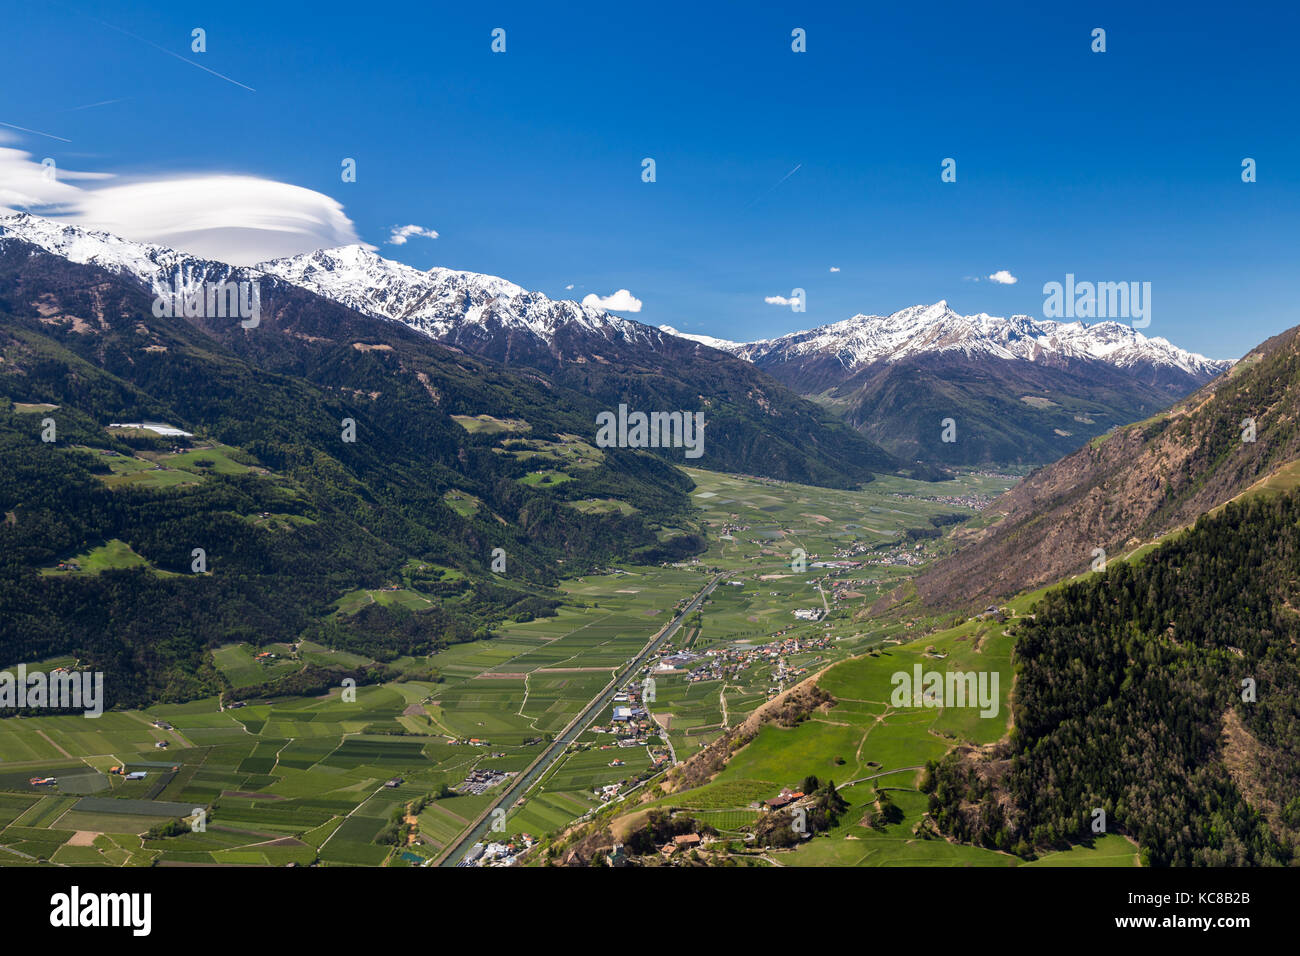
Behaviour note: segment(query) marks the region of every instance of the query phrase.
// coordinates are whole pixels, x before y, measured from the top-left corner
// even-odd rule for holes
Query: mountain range
[[[1052,365],[1095,360],[1146,375],[1153,382],[1183,387],[1182,375],[1200,378],[1219,374],[1232,363],[1212,360],[1174,346],[1164,338],[1148,338],[1130,326],[1111,321],[1087,325],[1081,321],[1063,323],[1016,314],[1007,319],[986,314],[963,316],[951,309],[945,300],[929,305],[916,305],[887,316],[859,314],[842,322],[750,343],[740,343],[665,330],[728,351],[767,367],[803,362],[810,366],[833,362],[850,374],[877,362],[897,362],[920,354],[954,352],[970,357],[982,355],[1009,360],[1032,361]]]
[[[1208,359],[1118,322],[1062,323],[1023,316],[960,315],[943,302],[918,305],[887,315],[857,315],[841,322],[747,344],[665,330],[748,360],[801,394],[819,401],[872,440],[899,457],[951,464],[1040,464],[1053,461],[1113,427],[1154,413],[1230,368],[1232,362]],[[941,422],[952,418],[956,440],[944,442]]]
[[[241,278],[293,285],[371,317],[400,323],[454,348],[512,367],[529,369],[614,407],[621,402],[651,410],[701,409],[707,412],[716,455],[710,467],[758,471],[771,477],[841,486],[868,480],[874,471],[936,477],[935,465],[1040,465],[1055,460],[1117,426],[1155,413],[1228,369],[1232,362],[1208,359],[1117,322],[1063,323],[1022,316],[959,315],[943,301],[884,315],[858,315],[838,323],[745,344],[655,327],[572,301],[552,299],[502,278],[435,267],[424,271],[382,257],[361,244],[327,249],[241,268],[27,214],[0,219],[0,234],[23,239],[70,260],[97,265],[155,290],[191,282]]]
[[[571,301],[554,300],[499,278],[438,268],[423,271],[388,260],[356,245],[261,263],[257,268],[369,315],[399,321],[447,343],[506,364],[533,367],[564,378],[569,384],[601,394],[600,370],[584,367],[603,358],[679,380],[704,372],[705,352],[682,350],[681,340],[738,357],[827,409],[901,462],[960,465],[1045,463],[1066,454],[1097,434],[1157,411],[1228,369],[1232,362],[1207,359],[1117,322],[1062,323],[1022,317],[960,316],[943,301],[882,316],[860,315],[828,326],[747,344],[649,326]],[[956,441],[943,442],[942,422],[951,417],[956,427]]]
[[[704,411],[707,437],[701,467],[837,487],[851,487],[871,480],[875,473],[903,473],[923,478],[940,476],[933,467],[899,461],[813,403],[801,398],[746,361],[575,302],[555,301],[495,277],[441,269],[422,271],[383,258],[360,246],[349,246],[243,268],[26,214],[0,218],[0,242],[21,240],[69,261],[97,266],[157,295],[201,282],[257,281],[267,304],[291,289],[305,291],[361,315],[407,327],[461,354],[470,353],[533,376],[533,380],[585,395],[607,410],[622,404],[643,412]],[[654,452],[672,458],[673,449]]]

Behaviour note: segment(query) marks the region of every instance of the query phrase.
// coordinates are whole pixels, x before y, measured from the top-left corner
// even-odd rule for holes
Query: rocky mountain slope
[[[1121,429],[1034,473],[990,506],[1002,518],[916,580],[917,592],[924,601],[945,606],[975,606],[1091,569],[1095,548],[1113,556],[1196,521],[1198,517],[1268,478],[1286,486],[1300,452],[1300,328],[1292,328],[1252,350],[1228,374],[1199,389],[1167,411]]]

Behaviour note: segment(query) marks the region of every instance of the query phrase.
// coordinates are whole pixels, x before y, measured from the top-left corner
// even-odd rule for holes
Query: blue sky
[[[0,121],[52,135],[4,129],[10,148],[127,180],[235,172],[315,190],[338,201],[360,237],[391,259],[498,274],[558,298],[627,289],[644,304],[635,319],[728,338],[751,339],[941,299],[963,312],[1043,315],[1043,283],[1065,278],[1152,283],[1152,322],[1144,331],[1214,357],[1233,357],[1300,320],[1292,278],[1300,272],[1300,153],[1294,44],[1300,15],[1282,4],[1133,10],[1134,4],[562,4],[67,3],[31,3],[5,16]],[[409,223],[435,229],[440,238],[385,244],[392,227]],[[763,303],[805,288],[806,314]],[[340,182],[341,158],[357,159],[357,182]],[[207,30],[207,53],[190,52],[193,27]],[[957,159],[957,183],[939,180],[944,157]],[[1258,182],[1241,182],[1242,158],[1257,160]],[[806,29],[807,53],[791,52],[791,29]],[[1106,29],[1107,52],[1090,52],[1094,27]],[[491,52],[491,30],[506,29],[506,53]],[[656,160],[657,182],[641,182],[642,158]],[[1008,286],[986,278],[1004,268],[1020,280]],[[183,55],[255,92],[164,53]]]

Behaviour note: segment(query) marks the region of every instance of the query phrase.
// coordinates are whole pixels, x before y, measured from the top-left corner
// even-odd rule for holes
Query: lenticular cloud
[[[135,183],[83,192],[80,214],[72,216],[82,224],[138,241],[148,241],[237,265],[251,265],[261,261],[359,242],[357,233],[338,202],[320,193],[288,184],[246,176],[210,176]]]
[[[75,202],[82,190],[71,183],[82,180],[100,180],[112,178],[107,174],[77,172],[58,168],[33,159],[31,154],[16,148],[0,147],[0,213],[24,211],[37,212],[38,208],[53,207]]]
[[[0,206],[73,222],[142,242],[153,242],[207,258],[242,265],[358,242],[357,232],[338,201],[313,190],[252,176],[211,175],[104,184],[89,188],[73,185],[73,181],[111,178],[104,174],[56,171],[53,178],[42,164],[20,150],[0,148]]]

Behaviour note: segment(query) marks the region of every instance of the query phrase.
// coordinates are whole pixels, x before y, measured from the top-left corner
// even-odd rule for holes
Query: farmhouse
[[[770,810],[780,809],[803,797],[804,793],[800,791],[792,791],[788,788],[783,788],[777,797],[772,798],[764,802],[765,807]]]

